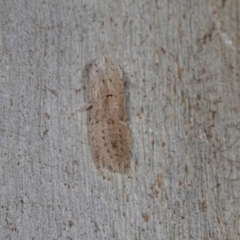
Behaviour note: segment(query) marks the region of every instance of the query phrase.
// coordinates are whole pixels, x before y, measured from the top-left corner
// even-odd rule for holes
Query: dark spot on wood
[[[145,212],[142,216],[142,218],[143,218],[145,222],[149,222],[149,215],[146,213]]]
[[[68,223],[68,226],[71,228],[74,224],[74,222],[70,220]]]
[[[49,115],[46,111],[45,113],[45,117],[48,119],[50,119],[50,113]]]

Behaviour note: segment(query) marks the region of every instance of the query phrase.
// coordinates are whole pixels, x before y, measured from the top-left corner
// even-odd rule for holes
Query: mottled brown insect
[[[129,167],[130,149],[131,144],[130,137],[130,132],[126,122],[127,118],[125,105],[124,88],[122,77],[122,72],[118,65],[109,57],[101,57],[94,62],[89,71],[90,87],[90,94],[92,106],[90,124],[90,135],[93,158],[97,168],[107,167],[114,172],[123,172]]]

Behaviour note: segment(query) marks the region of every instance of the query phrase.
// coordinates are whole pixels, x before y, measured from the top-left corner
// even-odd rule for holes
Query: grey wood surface
[[[128,239],[132,240],[149,239],[226,239],[231,240],[240,239],[240,101],[240,0],[140,0],[136,1],[88,0],[38,0],[26,1],[0,0],[0,7],[0,223],[0,239],[22,240]],[[92,160],[88,134],[88,112],[79,113],[69,119],[69,114],[88,103],[88,84],[86,73],[89,65],[94,59],[106,55],[113,57],[120,65],[124,73],[127,108],[133,143],[130,174],[118,174],[105,171],[106,178],[100,176]]]

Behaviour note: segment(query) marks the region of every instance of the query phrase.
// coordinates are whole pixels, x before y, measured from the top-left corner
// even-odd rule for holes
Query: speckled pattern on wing
[[[130,132],[126,122],[127,118],[125,105],[124,90],[122,79],[122,72],[118,65],[109,57],[103,57],[96,60],[91,67],[89,71],[90,85],[90,91],[91,101],[93,105],[91,112],[90,129],[91,145],[93,153],[93,158],[97,168],[107,167],[114,172],[124,172],[129,167],[130,149],[131,144],[130,137]]]

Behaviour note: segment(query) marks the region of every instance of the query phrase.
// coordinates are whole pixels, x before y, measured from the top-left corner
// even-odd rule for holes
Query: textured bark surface
[[[0,239],[62,240],[125,239],[135,240],[146,239],[240,239],[240,74],[240,0],[147,0],[129,1],[66,0],[25,1],[1,0],[0,5],[0,161]],[[129,175],[109,172],[106,179],[101,178],[94,164],[89,144],[87,120],[89,112],[81,112],[68,119],[71,113],[89,102],[88,84],[86,75],[89,64],[98,57],[107,55],[114,58],[124,72],[126,103],[132,137],[132,152]]]

